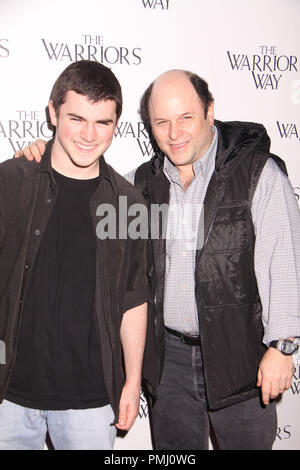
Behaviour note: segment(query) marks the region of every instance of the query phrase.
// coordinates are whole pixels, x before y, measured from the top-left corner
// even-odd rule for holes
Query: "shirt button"
[[[187,286],[183,283],[181,286],[181,290],[183,290],[184,291],[186,287]]]
[[[186,257],[186,251],[182,251],[182,257]]]
[[[37,236],[39,236],[41,232],[40,231],[39,229],[38,229],[34,231],[34,234]]]
[[[51,204],[52,200],[48,198],[46,201],[46,205],[47,203],[48,205]]]
[[[29,268],[29,265],[27,263],[25,266],[25,267],[26,272]]]

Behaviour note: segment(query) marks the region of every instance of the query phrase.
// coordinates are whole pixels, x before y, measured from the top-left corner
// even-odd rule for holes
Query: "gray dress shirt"
[[[264,329],[264,343],[268,345],[270,341],[282,338],[300,336],[300,214],[294,193],[289,180],[282,172],[274,161],[270,158],[267,162],[259,179],[252,202],[251,210],[256,237],[254,262],[259,292],[262,304],[262,318]],[[211,145],[203,157],[194,163],[193,167],[195,175],[191,183],[186,189],[182,186],[177,168],[165,157],[163,170],[170,183],[169,213],[166,246],[166,267],[164,305],[164,317],[166,326],[183,333],[193,335],[199,334],[198,316],[195,295],[195,250],[199,247],[196,236],[199,219],[203,214],[202,209],[207,188],[214,169],[218,138],[216,128],[214,128],[214,137]],[[125,177],[133,184],[135,169]]]

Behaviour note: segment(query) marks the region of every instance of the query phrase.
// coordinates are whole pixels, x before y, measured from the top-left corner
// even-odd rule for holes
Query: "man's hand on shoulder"
[[[15,153],[14,158],[18,158],[22,156],[26,156],[27,160],[32,161],[34,160],[39,163],[40,162],[45,151],[46,145],[47,142],[43,140],[39,139],[30,144],[30,145],[25,147],[24,149],[20,150]]]

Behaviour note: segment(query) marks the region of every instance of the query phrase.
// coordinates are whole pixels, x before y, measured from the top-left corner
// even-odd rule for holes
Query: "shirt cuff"
[[[277,321],[276,324],[271,324],[266,327],[264,332],[263,343],[269,347],[270,342],[275,340],[286,339],[292,337],[300,337],[300,317],[293,318],[287,318],[282,322]]]

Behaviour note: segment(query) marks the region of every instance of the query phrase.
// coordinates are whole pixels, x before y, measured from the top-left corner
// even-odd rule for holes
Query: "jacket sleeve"
[[[6,198],[5,197],[5,187],[2,168],[1,169],[1,164],[0,167],[0,254],[1,252],[3,247],[5,236],[5,215],[4,213],[6,204],[5,203]]]
[[[123,312],[149,301],[148,262],[148,252],[150,240],[148,238],[148,217],[147,206],[143,205],[144,209],[139,218],[139,222],[138,226],[133,225],[129,225],[128,229],[128,233],[130,244],[129,262],[127,280],[127,287],[123,307]],[[134,238],[139,234],[139,238]]]

